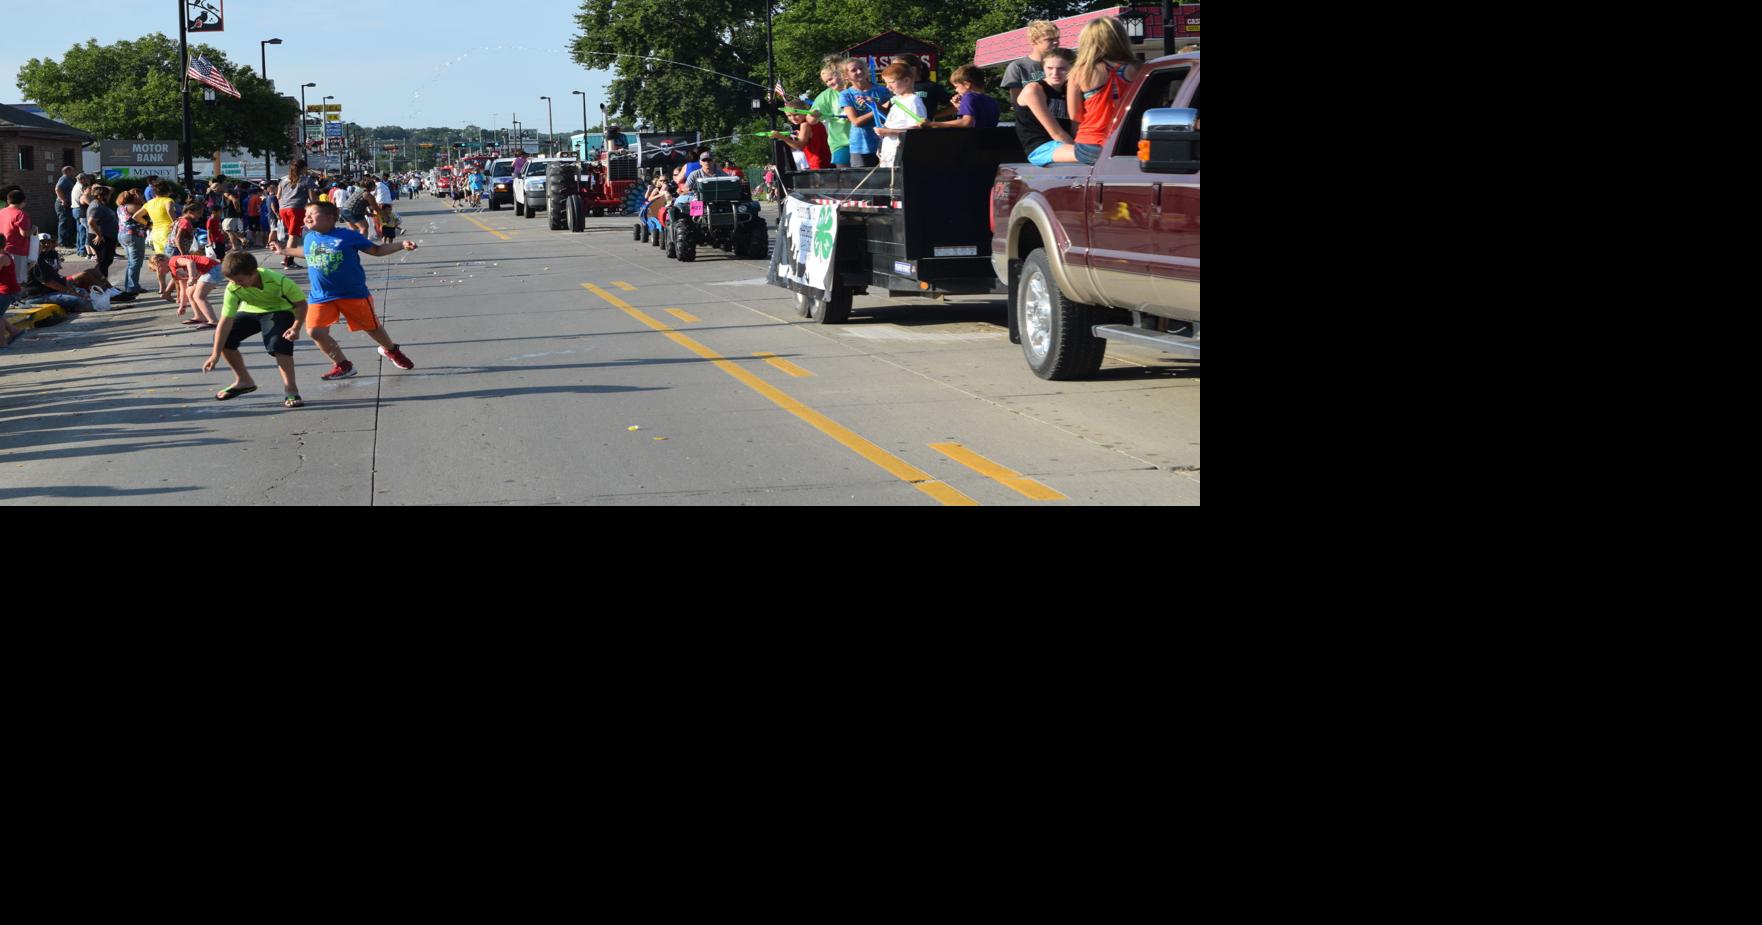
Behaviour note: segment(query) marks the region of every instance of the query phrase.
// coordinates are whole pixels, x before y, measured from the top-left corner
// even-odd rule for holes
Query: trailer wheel
[[[1101,311],[1097,307],[1069,300],[1060,291],[1050,269],[1050,262],[1043,250],[1035,250],[1024,260],[1014,306],[1024,354],[1030,367],[1039,378],[1050,380],[1071,380],[1090,377],[1102,366],[1107,340],[1093,336],[1092,329]]]
[[[814,311],[816,299],[802,292],[795,292],[796,311],[803,318],[812,318]]]
[[[827,298],[814,300],[813,321],[823,325],[847,323],[852,307],[852,291],[841,282],[834,280],[834,288]]]
[[[646,242],[648,228],[643,223],[639,223],[633,227],[633,240],[637,242]]]
[[[526,210],[523,203],[516,201],[514,204],[517,217],[526,217]]]

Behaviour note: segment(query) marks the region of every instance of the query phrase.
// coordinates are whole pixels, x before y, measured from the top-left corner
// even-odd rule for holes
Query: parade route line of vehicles
[[[902,136],[895,167],[794,170],[790,150],[779,141],[772,147],[784,187],[796,201],[837,207],[829,291],[811,288],[776,275],[777,261],[785,259],[786,229],[779,227],[772,274],[775,284],[796,292],[798,313],[825,325],[847,322],[854,295],[880,290],[892,297],[1008,293],[1008,332],[1038,377],[1056,380],[1086,378],[1100,369],[1109,339],[1155,348],[1189,361],[1200,360],[1200,54],[1163,57],[1140,66],[1096,164],[1029,165],[1013,128],[909,132]],[[626,210],[648,172],[690,162],[701,148],[698,133],[642,133],[640,145],[630,151],[602,151],[597,160],[532,157],[521,176],[492,181],[491,208],[506,195],[522,218],[548,211],[551,229],[582,231],[585,215]],[[741,258],[764,258],[771,242],[746,180],[728,176],[695,202],[675,206],[657,237],[636,226],[635,240],[652,241],[677,260],[692,261],[705,243]],[[437,190],[458,181],[444,166],[436,171]]]

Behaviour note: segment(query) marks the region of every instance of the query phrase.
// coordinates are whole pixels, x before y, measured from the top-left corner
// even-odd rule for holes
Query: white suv
[[[517,216],[532,218],[536,212],[546,211],[546,164],[566,159],[554,158],[531,158],[525,166],[523,176],[514,178],[514,203]]]

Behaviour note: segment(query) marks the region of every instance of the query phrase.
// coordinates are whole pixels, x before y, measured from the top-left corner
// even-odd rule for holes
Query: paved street
[[[821,327],[796,316],[792,294],[763,284],[766,264],[706,250],[690,265],[632,240],[630,218],[589,219],[587,233],[554,232],[509,210],[459,215],[427,197],[397,203],[417,252],[364,260],[385,327],[417,364],[402,372],[378,356],[366,335],[332,330],[361,373],[351,380],[321,382],[329,363],[305,335],[295,349],[304,408],[284,411],[273,363],[254,338],[241,349],[261,391],[223,404],[211,396],[232,381],[224,366],[201,374],[213,333],[187,331],[158,299],[31,332],[0,354],[0,504],[386,504],[947,505],[1198,504],[1200,371],[1155,352],[1112,347],[1106,368],[1091,382],[1055,383],[1035,378],[1006,334],[1003,297],[936,302],[858,296],[853,324]]]

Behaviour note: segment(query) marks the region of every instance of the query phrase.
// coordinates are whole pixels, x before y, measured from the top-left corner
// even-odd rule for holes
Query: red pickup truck
[[[1200,284],[1200,184],[1199,161],[1200,54],[1196,53],[1159,58],[1140,66],[1131,87],[1129,102],[1112,128],[1097,164],[1003,165],[992,190],[992,262],[999,279],[1009,283],[1011,340],[1021,344],[1030,366],[1040,378],[1064,380],[1090,376],[1101,366],[1108,339],[1135,342],[1199,360]]]

